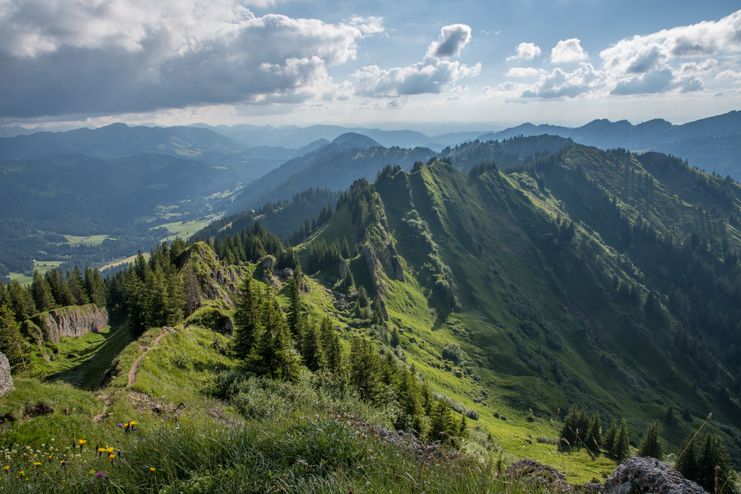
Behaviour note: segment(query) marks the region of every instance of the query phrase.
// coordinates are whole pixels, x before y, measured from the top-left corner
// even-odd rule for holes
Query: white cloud
[[[557,67],[550,72],[542,71],[539,80],[522,93],[522,97],[552,98],[573,97],[583,94],[592,92],[599,88],[603,75],[598,71],[589,63],[580,63],[578,68],[571,71],[565,71]]]
[[[551,62],[559,64],[563,63],[580,62],[588,60],[589,57],[586,51],[582,48],[580,38],[569,38],[571,39],[561,40],[551,49]]]
[[[471,30],[470,26],[463,24],[452,24],[444,26],[441,30],[440,36],[438,40],[431,43],[428,48],[427,53],[428,57],[444,58],[459,57],[463,48],[471,41]]]
[[[541,56],[541,48],[537,45],[533,43],[527,42],[522,42],[517,46],[515,55],[506,58],[507,61],[524,60],[532,60],[537,57]]]
[[[273,14],[257,16],[245,7],[240,0],[139,0],[96,2],[81,0],[28,0],[0,8],[0,65],[3,75],[0,85],[0,116],[30,117],[47,115],[124,113],[199,105],[244,102],[299,101],[330,90],[333,83],[327,72],[327,66],[346,63],[356,57],[358,40],[383,30],[381,19],[355,17],[346,22],[328,23],[315,19],[299,19]]]
[[[438,94],[446,90],[451,90],[454,83],[462,79],[478,75],[481,70],[481,63],[470,66],[458,61],[449,60],[449,58],[459,56],[463,48],[471,41],[471,30],[469,26],[461,24],[455,24],[442,27],[440,38],[429,45],[425,59],[420,62],[402,67],[382,68],[377,65],[364,66],[352,75],[355,85],[355,93],[360,96],[376,98],[395,98],[423,94]]]
[[[540,73],[540,71],[534,68],[528,67],[512,67],[506,72],[506,76],[513,78],[526,78],[538,76]]]
[[[356,94],[363,96],[391,98],[408,95],[415,95],[429,93],[441,93],[447,86],[461,79],[478,75],[481,69],[481,65],[468,66],[458,61],[439,60],[433,61],[427,60],[422,62],[408,66],[383,69],[375,65],[363,67],[353,75],[356,82]]]
[[[715,79],[720,80],[734,80],[738,79],[741,80],[741,71],[728,70],[724,70],[715,75]]]

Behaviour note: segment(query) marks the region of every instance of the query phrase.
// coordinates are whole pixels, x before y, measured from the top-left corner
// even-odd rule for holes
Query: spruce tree
[[[29,318],[36,313],[36,309],[35,304],[30,292],[16,280],[12,280],[8,286],[8,297],[10,300],[10,306],[17,321],[21,322]]]
[[[674,463],[674,468],[682,474],[686,479],[695,480],[698,478],[699,469],[698,464],[697,449],[694,442],[695,436],[691,435],[684,443],[680,452]]]
[[[301,341],[302,334],[305,328],[305,312],[300,292],[300,275],[297,271],[288,283],[287,291],[289,302],[289,306],[287,318],[288,326],[293,336],[296,341]]]
[[[300,369],[299,359],[294,350],[291,342],[290,331],[276,300],[268,290],[264,297],[262,316],[263,326],[260,332],[256,335],[256,339],[250,360],[251,368],[256,374],[268,376],[277,379],[293,382],[298,380]]]
[[[433,408],[430,420],[430,430],[427,437],[431,441],[438,441],[442,443],[450,443],[454,438],[454,434],[450,433],[455,430],[455,426],[449,404],[444,400],[437,399]]]
[[[380,395],[381,389],[380,370],[381,364],[378,354],[367,339],[358,337],[353,340],[350,358],[351,365],[350,374],[350,381],[359,395],[361,399],[368,401],[375,401]]]
[[[304,365],[313,372],[315,372],[324,367],[324,358],[319,332],[316,326],[311,323],[304,328],[301,348]]]
[[[0,306],[10,303],[8,294],[7,289],[0,279]]]
[[[586,443],[588,448],[598,454],[602,446],[602,430],[601,421],[598,413],[594,412],[591,417],[589,423]]]
[[[696,481],[709,492],[729,494],[735,493],[735,489],[734,472],[730,464],[730,460],[727,452],[719,437],[716,434],[712,433],[707,436],[697,463],[698,471]]]
[[[52,291],[52,294],[57,304],[61,306],[65,306],[74,305],[74,298],[64,277],[60,270],[54,269],[46,273],[45,277]]]
[[[56,303],[53,297],[49,284],[41,275],[38,270],[35,270],[33,276],[33,282],[32,280],[31,290],[35,305],[38,311],[47,311],[55,307]]]
[[[5,304],[0,307],[0,352],[4,353],[10,362],[11,367],[15,368],[25,366],[25,355],[27,346],[19,330],[19,325],[13,312],[8,304]]]
[[[612,455],[616,460],[621,461],[627,458],[630,452],[629,438],[629,434],[625,420],[626,419],[622,419],[616,433],[612,451]]]
[[[322,349],[325,359],[324,361],[325,367],[332,375],[338,376],[342,370],[342,353],[339,338],[332,327],[331,318],[325,317],[322,322],[321,327],[321,337]]]
[[[659,439],[660,427],[658,422],[653,422],[649,425],[639,451],[639,456],[656,458],[660,460],[663,456],[662,448]]]
[[[99,271],[96,269],[87,268],[85,271],[85,275],[84,282],[86,291],[91,302],[100,308],[106,307],[107,301],[107,294],[105,285]]]
[[[251,354],[254,344],[256,335],[260,332],[261,326],[261,303],[258,294],[251,276],[247,275],[243,281],[237,301],[237,305],[235,315],[235,325],[233,341],[233,346],[234,352],[238,358],[247,359]]]
[[[603,440],[603,448],[608,454],[612,454],[617,433],[617,422],[613,419],[610,423],[607,430],[604,435]]]
[[[401,411],[394,424],[397,429],[413,432],[417,435],[422,435],[424,432],[424,414],[423,399],[418,380],[408,369],[403,368],[396,392],[397,398]]]
[[[75,304],[78,305],[82,305],[91,303],[87,294],[79,267],[75,266],[67,275],[67,282]]]

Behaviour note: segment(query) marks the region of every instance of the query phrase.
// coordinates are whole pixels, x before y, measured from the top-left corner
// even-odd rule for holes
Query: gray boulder
[[[0,352],[0,396],[4,396],[14,389],[13,382],[11,374],[11,370],[9,361],[4,353]]]
[[[654,458],[634,457],[627,460],[617,467],[615,471],[609,476],[605,483],[604,490],[606,494],[706,494],[705,490],[696,483],[685,478],[680,473]]]

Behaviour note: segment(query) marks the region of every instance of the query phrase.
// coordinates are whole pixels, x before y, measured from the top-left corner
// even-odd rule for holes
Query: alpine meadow
[[[0,9],[0,493],[238,493],[741,494],[741,10],[722,0],[439,1],[167,0],[9,0]]]

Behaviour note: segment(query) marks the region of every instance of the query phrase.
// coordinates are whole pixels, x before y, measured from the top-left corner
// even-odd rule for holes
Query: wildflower
[[[10,465],[5,465],[3,468],[3,470],[6,474],[9,473],[10,469],[11,469]]]
[[[34,467],[38,467],[42,466],[42,462],[39,461],[35,461],[32,463]]]
[[[60,466],[64,468],[65,466],[66,468],[67,462],[65,460],[60,460]]]
[[[19,470],[18,474],[19,478],[25,478],[26,476],[25,471],[23,470]]]
[[[123,426],[123,423],[119,422],[117,425],[118,428],[123,428],[124,424]]]
[[[94,476],[95,476],[96,479],[102,480],[106,479],[106,473],[103,471],[97,471]]]
[[[53,460],[53,456],[52,455],[48,455],[47,459],[50,464]]]
[[[115,459],[116,459],[117,455],[113,453],[109,453],[108,457],[108,461],[112,463]]]
[[[147,468],[147,472],[150,473],[154,473],[156,472],[156,468],[151,466]]]
[[[101,454],[107,453],[107,448],[98,446],[97,450],[96,448],[98,458],[99,458],[103,455]]]

